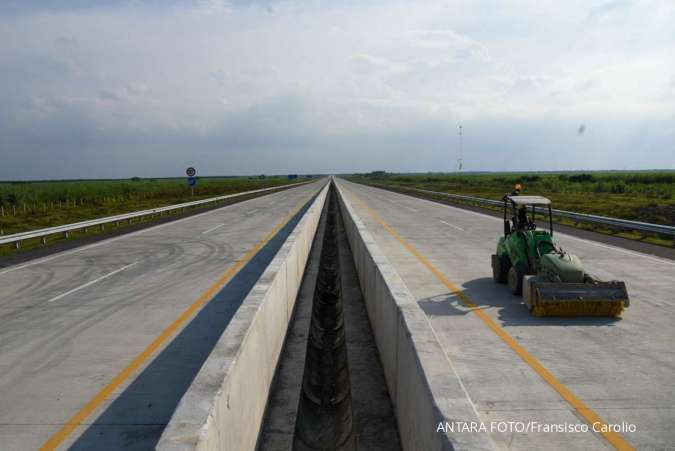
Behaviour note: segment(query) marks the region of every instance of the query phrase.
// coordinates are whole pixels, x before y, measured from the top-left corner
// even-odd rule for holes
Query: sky
[[[375,170],[402,172],[456,171],[462,125],[464,171],[596,170],[605,169],[675,169],[675,2],[618,0],[458,1],[221,1],[5,0],[0,3],[0,180],[179,176],[191,165],[202,175],[368,172]]]

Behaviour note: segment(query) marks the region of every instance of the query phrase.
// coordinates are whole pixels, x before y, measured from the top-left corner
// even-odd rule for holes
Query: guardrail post
[[[87,233],[89,228],[99,226],[101,230],[105,230],[105,224],[112,224],[111,227],[118,226],[126,219],[131,226],[135,218],[139,218],[138,222],[142,222],[146,216],[156,217],[157,216],[170,215],[174,212],[182,211],[186,213],[188,209],[210,203],[219,202],[231,197],[250,198],[254,193],[265,192],[278,189],[280,187],[271,187],[249,192],[237,193],[219,198],[205,199],[162,208],[146,210],[122,215],[117,215],[90,221],[85,221],[74,224],[70,224],[14,234],[4,235],[4,229],[0,229],[0,242],[20,248],[22,240],[37,238],[46,243],[48,236],[62,234],[64,239],[70,239],[70,232],[75,230]],[[5,216],[16,215],[16,210],[21,208],[21,204],[9,204],[7,209],[0,205]],[[66,206],[76,206],[78,202],[69,200],[63,201],[58,200],[59,207]],[[25,210],[35,212],[40,210],[37,203],[32,208],[29,204],[24,203]],[[56,206],[56,202],[51,202],[52,208]],[[43,203],[43,210],[47,207],[47,203]],[[126,217],[124,220],[119,217]]]

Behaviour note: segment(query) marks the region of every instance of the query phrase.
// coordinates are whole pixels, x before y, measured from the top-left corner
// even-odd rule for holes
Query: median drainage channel
[[[259,451],[303,450],[401,450],[394,412],[388,393],[382,368],[338,206],[335,188],[331,186],[314,242],[270,393],[257,447]]]

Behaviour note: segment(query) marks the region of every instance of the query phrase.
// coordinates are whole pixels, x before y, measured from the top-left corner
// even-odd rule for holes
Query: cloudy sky
[[[0,3],[0,179],[80,178],[181,175],[186,165],[195,165],[202,175],[372,171],[444,171],[456,169],[459,124],[464,128],[464,170],[522,170],[675,168],[675,2],[618,0],[520,1],[293,1],[165,1],[5,0]]]

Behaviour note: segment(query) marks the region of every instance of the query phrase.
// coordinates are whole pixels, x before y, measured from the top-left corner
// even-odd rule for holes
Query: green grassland
[[[92,180],[70,181],[7,182],[0,182],[0,229],[4,235],[30,230],[70,223],[206,198],[298,182],[303,179],[290,180],[285,176],[259,178],[255,177],[199,177],[193,198],[184,178],[162,179]]]
[[[673,195],[675,178],[675,171],[618,172],[559,173],[488,173],[466,174],[387,174],[375,173],[350,176],[353,181],[370,184],[407,188],[411,187],[435,191],[466,195],[498,200],[505,194],[512,191],[516,183],[522,183],[523,194],[542,195],[552,199],[554,208],[565,210],[653,223],[671,225],[675,224],[675,199]]]

